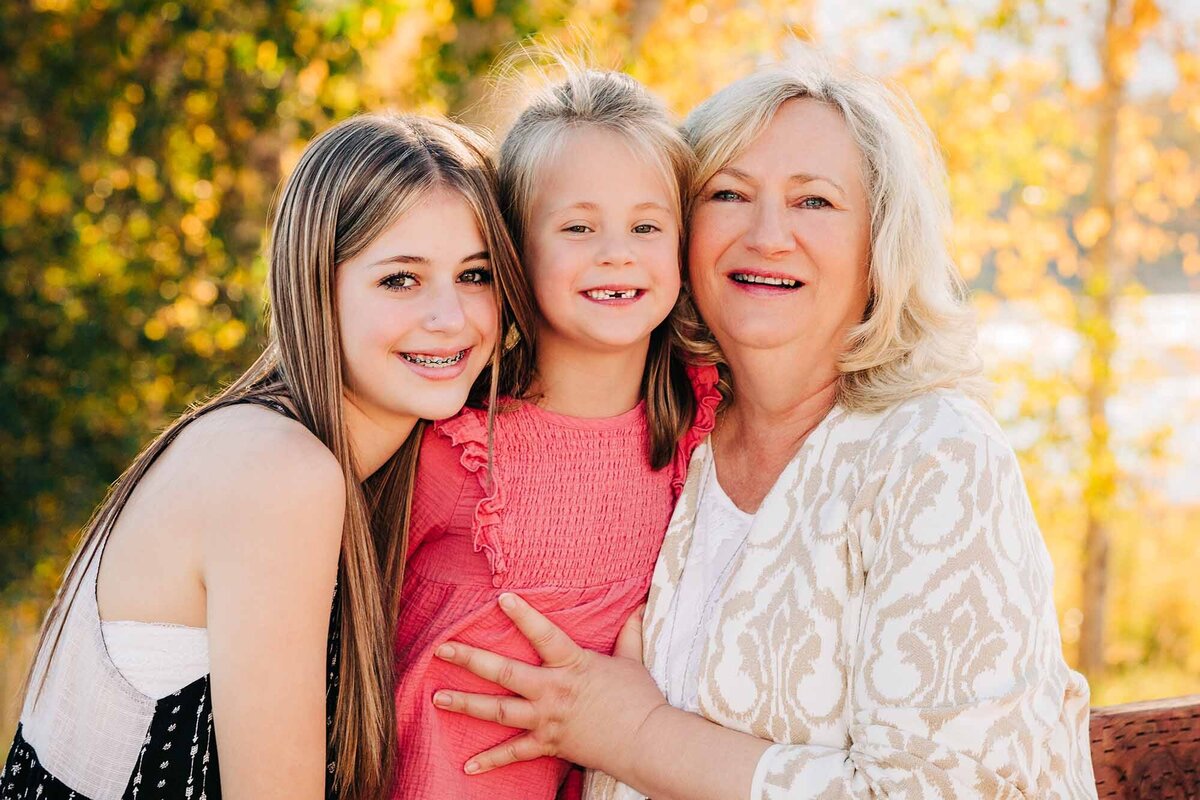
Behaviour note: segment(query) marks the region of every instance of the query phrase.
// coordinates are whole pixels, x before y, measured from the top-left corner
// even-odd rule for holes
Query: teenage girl
[[[392,513],[411,492],[419,420],[455,415],[498,346],[497,287],[518,268],[495,198],[492,168],[477,137],[454,124],[412,117],[371,115],[345,121],[311,142],[284,188],[270,235],[270,345],[254,365],[227,389],[175,421],[122,474],[88,526],[43,629],[18,729],[0,780],[0,798],[52,800],[271,798],[376,798],[386,792],[395,740],[391,652],[395,611],[381,557],[401,547],[407,519]]]
[[[501,398],[489,438],[488,409],[472,408],[432,427],[424,439],[412,504],[412,531],[397,640],[399,748],[398,781],[392,798],[554,798],[570,766],[559,759],[542,759],[475,776],[463,771],[468,758],[519,733],[511,728],[450,713],[434,706],[440,687],[493,694],[502,690],[436,658],[436,649],[450,639],[535,662],[533,651],[496,604],[502,593],[515,590],[585,646],[609,653],[624,622],[643,600],[691,451],[712,427],[717,400],[715,369],[686,369],[680,357],[686,318],[680,296],[681,211],[692,156],[661,105],[635,80],[617,72],[579,71],[547,91],[522,112],[500,149],[500,176],[506,218],[518,246],[538,312],[534,329],[511,332],[499,386]]]

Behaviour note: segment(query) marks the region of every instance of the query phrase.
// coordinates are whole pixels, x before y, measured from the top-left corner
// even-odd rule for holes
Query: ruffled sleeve
[[[487,410],[467,408],[453,418],[434,423],[435,432],[444,437],[458,450],[461,466],[478,480],[484,495],[475,507],[473,525],[473,546],[475,552],[485,551],[495,586],[500,586],[500,576],[508,569],[501,539],[501,525],[505,499],[502,485],[495,468],[489,469]]]
[[[673,499],[677,500],[682,493],[691,456],[696,447],[711,433],[715,426],[717,409],[722,399],[718,389],[719,375],[716,367],[711,365],[703,366],[688,366],[687,371],[693,390],[695,401],[695,410],[691,426],[679,442],[672,465],[672,483]]]

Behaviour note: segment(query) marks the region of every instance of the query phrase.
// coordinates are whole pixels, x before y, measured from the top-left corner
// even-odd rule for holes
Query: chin
[[[717,336],[718,342],[723,349],[731,347],[738,347],[762,350],[774,349],[783,346],[797,338],[797,330],[782,329],[778,326],[763,325],[761,321],[755,321],[747,324],[727,326],[723,332]]]
[[[418,386],[405,382],[404,386],[396,386],[386,394],[386,399],[380,398],[373,404],[385,414],[400,417],[424,419],[433,421],[451,418],[463,408],[469,394],[471,383],[465,382],[460,386],[444,386],[440,387]]]
[[[458,414],[466,403],[468,391],[464,391],[452,397],[442,398],[424,398],[422,403],[410,405],[407,410],[408,414],[427,420],[434,421],[448,419]]]
[[[579,338],[580,343],[593,349],[607,352],[623,350],[634,347],[648,340],[653,333],[654,327],[648,329],[635,331],[604,329],[589,331]]]
[[[462,409],[464,405],[458,405],[452,409],[446,408],[431,409],[419,412],[415,415],[420,419],[432,422],[450,419],[456,416]]]

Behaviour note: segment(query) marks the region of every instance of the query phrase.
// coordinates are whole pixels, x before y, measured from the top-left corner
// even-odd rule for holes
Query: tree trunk
[[[1081,306],[1077,325],[1090,358],[1090,376],[1084,393],[1088,424],[1087,461],[1084,494],[1086,521],[1082,602],[1083,618],[1079,644],[1079,666],[1093,678],[1103,673],[1111,522],[1117,482],[1117,468],[1111,445],[1107,405],[1113,393],[1112,363],[1116,342],[1113,314],[1115,301],[1125,282],[1114,254],[1116,191],[1114,177],[1119,113],[1124,97],[1128,68],[1125,58],[1131,43],[1133,23],[1131,5],[1120,0],[1108,0],[1101,53],[1102,85],[1100,89],[1097,143],[1089,214],[1100,233],[1085,254]]]

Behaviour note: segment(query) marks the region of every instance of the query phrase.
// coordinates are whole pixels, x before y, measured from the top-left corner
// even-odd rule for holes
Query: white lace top
[[[695,534],[684,565],[679,587],[668,613],[668,644],[663,655],[666,665],[667,684],[664,688],[667,699],[673,706],[698,713],[699,668],[708,629],[724,586],[745,544],[755,516],[738,508],[719,484],[714,459],[702,479],[705,487],[701,492],[696,518]]]

